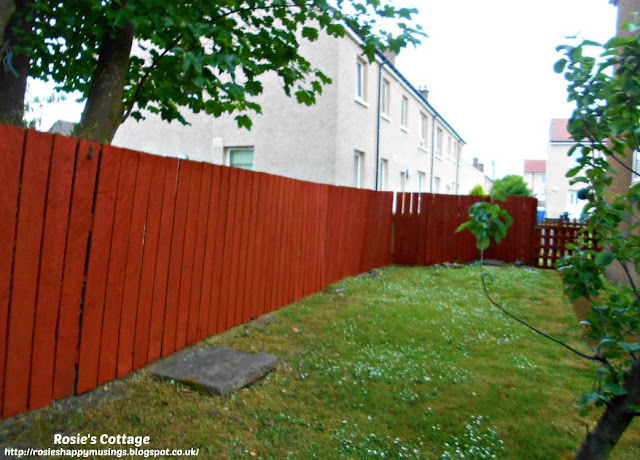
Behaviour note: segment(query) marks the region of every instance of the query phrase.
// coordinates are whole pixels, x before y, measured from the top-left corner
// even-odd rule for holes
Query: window
[[[362,101],[366,101],[367,68],[365,61],[359,58],[358,57],[356,64],[356,98]]]
[[[434,193],[440,193],[440,178],[438,177],[434,177]]]
[[[363,163],[364,153],[356,151],[354,155],[354,187],[358,188],[362,187]]]
[[[385,158],[380,160],[378,175],[378,191],[385,191],[387,188],[387,180],[388,162]]]
[[[408,125],[408,98],[405,96],[402,97],[401,108],[401,127],[406,129]]]
[[[418,171],[418,193],[424,193],[424,188],[426,181],[426,174],[423,172]]]
[[[442,148],[442,130],[441,128],[437,128],[436,133],[436,141],[435,152],[435,156],[439,157],[441,156]]]
[[[388,117],[390,113],[390,86],[389,82],[385,79],[382,80],[381,95],[381,114]]]
[[[421,112],[419,116],[418,137],[418,143],[419,147],[425,148],[426,142],[426,131],[427,121],[426,116],[422,113]]]
[[[568,203],[570,206],[574,206],[578,204],[578,191],[569,191],[568,202]]]
[[[244,169],[253,170],[254,168],[254,151],[253,147],[235,147],[227,149],[227,165],[233,167]]]
[[[546,182],[546,174],[541,174],[540,179],[541,184],[545,184]]]
[[[450,136],[449,138],[448,136],[447,151],[447,156],[452,159],[453,157],[452,145]]]
[[[406,172],[404,171],[403,170],[400,174],[400,191],[403,193],[405,193],[406,189]]]

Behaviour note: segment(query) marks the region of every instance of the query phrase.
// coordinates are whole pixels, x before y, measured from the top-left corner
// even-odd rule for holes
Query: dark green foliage
[[[487,195],[481,185],[477,185],[473,187],[469,193],[470,196],[478,196],[482,197]]]
[[[480,251],[486,250],[489,246],[492,238],[497,245],[505,237],[509,228],[512,224],[513,220],[507,211],[503,210],[496,204],[482,201],[473,204],[469,210],[470,220],[462,224],[457,228],[456,233],[468,229],[475,236],[477,246]]]
[[[423,33],[409,21],[417,10],[393,7],[389,0],[339,0],[334,2],[294,0],[211,0],[176,2],[153,0],[60,0],[53,2],[31,2],[31,13],[35,18],[36,28],[24,37],[27,43],[25,51],[31,59],[31,77],[54,80],[62,91],[81,91],[83,98],[88,98],[105,36],[113,36],[124,23],[133,24],[138,47],[129,60],[124,91],[124,117],[144,118],[143,110],[160,115],[164,120],[186,122],[180,107],[217,116],[226,113],[240,113],[236,118],[238,125],[251,128],[249,114],[262,112],[254,97],[264,92],[260,79],[269,72],[278,76],[287,95],[295,96],[300,103],[312,105],[330,79],[322,70],[315,67],[298,52],[302,38],[315,42],[322,33],[335,37],[343,36],[349,26],[363,38],[363,53],[372,61],[376,50],[389,49],[396,51],[408,44],[415,44]],[[384,27],[391,27],[393,37]]]
[[[508,175],[495,181],[492,188],[491,194],[493,198],[502,201],[511,196],[531,197],[532,193],[522,176],[516,175]]]

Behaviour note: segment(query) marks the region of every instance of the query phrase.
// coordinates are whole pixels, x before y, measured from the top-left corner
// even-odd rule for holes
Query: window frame
[[[404,94],[401,99],[401,116],[400,125],[403,130],[408,131],[408,126],[409,110],[408,112],[409,101],[408,97]]]
[[[364,102],[366,103],[367,99],[367,65],[365,61],[359,56],[356,61],[356,78],[355,97],[357,101]]]
[[[427,138],[427,129],[428,119],[426,115],[421,111],[419,112],[418,131],[418,146],[421,148],[426,150]]]
[[[255,171],[255,146],[232,146],[225,148],[225,165],[231,167],[253,171]],[[249,151],[249,149],[252,153],[252,163],[250,168],[234,165],[232,163],[232,152],[235,151]]]
[[[364,152],[356,150],[354,152],[354,174],[353,178],[354,178],[353,186],[356,188],[362,188],[363,178]]]

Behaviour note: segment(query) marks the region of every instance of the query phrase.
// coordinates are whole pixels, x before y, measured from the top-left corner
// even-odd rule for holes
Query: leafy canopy
[[[508,175],[495,181],[490,194],[496,199],[502,201],[511,196],[531,197],[532,193],[522,176],[516,175]]]
[[[35,30],[25,36],[25,49],[31,58],[31,76],[56,81],[59,89],[68,92],[79,90],[85,99],[89,93],[104,37],[116,34],[117,28],[128,22],[133,25],[138,46],[129,60],[124,95],[124,117],[144,118],[141,108],[160,115],[164,120],[186,122],[180,107],[217,116],[238,111],[236,119],[240,126],[251,127],[249,112],[260,113],[260,107],[252,99],[264,91],[260,78],[271,72],[279,77],[287,94],[295,96],[300,103],[311,105],[330,79],[321,69],[316,68],[298,52],[302,40],[316,41],[322,32],[333,37],[344,36],[348,27],[354,29],[363,39],[363,53],[372,61],[377,50],[386,49],[397,51],[408,44],[418,43],[418,36],[425,35],[410,23],[416,9],[396,8],[391,0],[206,0],[175,2],[151,0],[58,0],[54,2],[32,2]]]

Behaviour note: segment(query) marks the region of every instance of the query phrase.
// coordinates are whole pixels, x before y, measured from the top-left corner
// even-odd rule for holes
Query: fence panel
[[[57,135],[54,139],[46,204],[40,270],[33,339],[33,353],[31,365],[29,409],[36,409],[49,403],[52,399],[55,362],[56,329],[61,292],[65,246],[70,208],[71,192],[74,168],[76,141]]]
[[[566,221],[559,221],[554,223],[547,223],[539,225],[535,228],[535,240],[533,252],[533,265],[539,268],[548,269],[555,269],[557,261],[562,257],[572,255],[573,251],[567,248],[567,244],[575,242],[581,234],[586,238],[585,244],[589,247],[596,248],[595,236],[584,234],[585,223]]]
[[[5,371],[3,412],[5,416],[26,410],[28,406],[28,399],[30,376],[30,367],[32,355],[32,343],[38,283],[41,242],[43,230],[46,191],[52,145],[52,137],[29,130],[26,138],[23,162],[23,171],[20,189],[14,256],[14,264],[8,326]]]
[[[3,418],[72,394],[85,392],[197,341],[287,304],[343,278],[389,264],[392,256],[397,263],[428,264],[476,258],[471,235],[454,235],[455,227],[467,218],[467,208],[477,198],[403,193],[396,198],[397,212],[392,216],[393,194],[301,182],[272,175],[155,156],[0,125],[0,313],[0,408]],[[531,214],[528,204],[516,203],[510,209],[518,223],[510,241],[501,250],[526,252],[526,239],[533,231],[524,220]]]

